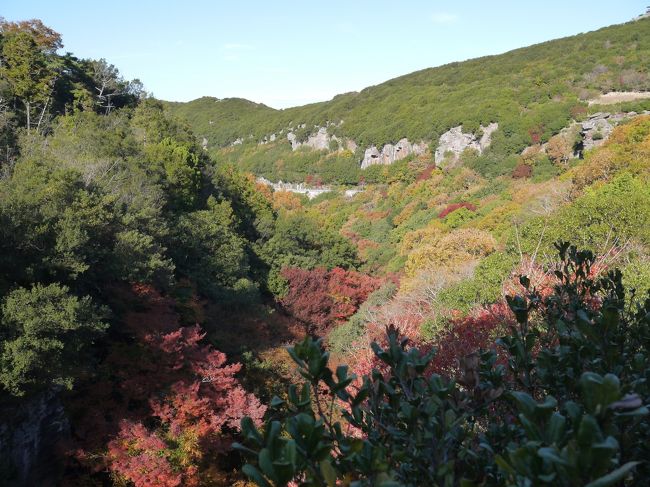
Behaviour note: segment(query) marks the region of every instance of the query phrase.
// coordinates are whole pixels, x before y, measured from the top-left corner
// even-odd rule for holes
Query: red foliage
[[[308,327],[309,332],[324,335],[331,326],[343,321],[353,314],[367,298],[369,294],[379,287],[380,280],[364,274],[339,268],[328,271],[322,268],[311,270],[306,270],[298,268],[287,268],[282,271],[282,275],[288,282],[289,289],[286,295],[280,301],[284,308]]]
[[[573,119],[577,119],[587,114],[587,109],[585,106],[581,105],[575,105],[570,108],[570,114]]]
[[[513,322],[513,318],[506,304],[500,303],[478,311],[471,315],[461,318],[452,320],[447,331],[437,338],[433,345],[437,350],[431,365],[432,372],[451,377],[457,377],[459,360],[476,351],[493,349],[495,339],[500,332],[505,330],[509,324]]]
[[[203,343],[205,335],[200,326],[178,327],[178,317],[173,310],[173,300],[163,297],[150,288],[133,289],[150,307],[144,311],[127,313],[124,321],[134,338],[112,343],[108,355],[101,368],[103,379],[86,388],[74,406],[78,408],[79,417],[74,424],[74,433],[80,447],[74,456],[84,465],[93,467],[97,471],[107,468],[118,476],[138,486],[155,486],[198,485],[200,473],[198,466],[205,456],[214,457],[229,447],[242,417],[251,416],[259,425],[266,409],[257,398],[243,389],[235,375],[241,370],[241,364],[227,364],[226,355]],[[96,454],[107,447],[109,452],[103,458]]]
[[[317,187],[321,187],[323,183],[322,179],[320,176],[308,174],[305,178],[305,184],[310,185]]]
[[[511,176],[515,179],[527,178],[531,177],[533,172],[532,168],[529,164],[519,163],[514,169]]]
[[[538,126],[531,127],[528,131],[529,136],[531,140],[532,144],[540,144],[541,142],[542,136],[544,132],[544,128],[543,125],[536,125]]]
[[[365,218],[372,221],[379,220],[385,218],[390,214],[390,210],[387,210],[383,211],[369,211],[365,212],[364,217]]]
[[[175,473],[167,456],[161,453],[167,448],[165,442],[145,428],[142,424],[122,421],[120,425],[120,430],[118,436],[108,444],[109,469],[121,477],[129,479],[137,487],[176,487],[182,485],[183,479],[187,482],[183,485],[196,485],[195,476],[195,469],[192,470],[192,479],[179,473]]]
[[[420,172],[416,178],[416,181],[423,181],[428,180],[431,176],[431,175],[436,168],[436,164],[432,164],[428,166],[421,172]]]
[[[473,204],[468,202],[462,202],[456,203],[451,204],[446,207],[439,213],[438,218],[443,219],[448,215],[453,212],[461,208],[465,208],[471,211],[476,211],[477,207]]]

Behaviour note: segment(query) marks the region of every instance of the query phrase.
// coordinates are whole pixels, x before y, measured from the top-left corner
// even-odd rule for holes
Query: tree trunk
[[[37,126],[36,131],[37,129],[37,133],[39,133],[41,124],[42,121],[48,105],[49,103],[50,98],[48,97],[44,106],[41,112],[41,113]]]
[[[28,133],[29,135],[30,131],[30,122],[31,124],[30,115],[30,102],[25,100],[24,103],[26,110],[27,134]]]

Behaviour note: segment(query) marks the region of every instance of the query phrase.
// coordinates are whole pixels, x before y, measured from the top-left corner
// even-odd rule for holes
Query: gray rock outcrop
[[[490,147],[492,134],[498,129],[498,123],[491,123],[486,126],[480,126],[482,134],[479,139],[475,134],[462,132],[462,126],[454,127],[441,135],[439,140],[439,144],[435,152],[434,161],[438,164],[444,161],[446,157],[451,157],[453,161],[457,161],[461,154],[467,149],[475,149],[480,155],[489,145]]]
[[[296,150],[301,144],[297,139],[296,135],[292,132],[288,132],[287,135],[287,139],[290,143],[292,147],[292,150]]]
[[[0,467],[5,472],[10,472],[8,477],[3,477],[0,481],[5,486],[55,486],[57,477],[61,474],[62,459],[57,456],[57,445],[69,436],[69,424],[57,391],[53,390],[41,394],[27,402],[18,410],[1,411],[2,417],[0,424]]]
[[[592,115],[585,121],[581,122],[581,132],[583,143],[583,150],[590,150],[603,144],[608,139],[616,125],[626,119],[639,115],[637,112],[615,113],[598,112]],[[647,115],[650,111],[646,110],[641,113]]]
[[[292,150],[296,151],[299,147],[304,146],[310,147],[316,150],[329,150],[331,141],[338,141],[339,139],[334,135],[329,134],[326,127],[318,127],[318,130],[314,133],[309,135],[306,141],[300,142],[292,131],[287,133],[287,139],[291,144]]]
[[[335,136],[330,137],[325,127],[320,127],[316,133],[310,135],[304,145],[312,148],[318,150],[328,150],[330,146],[330,140],[336,140]]]
[[[412,144],[405,138],[401,138],[395,145],[391,144],[387,144],[383,146],[381,152],[376,146],[372,146],[366,149],[361,164],[361,170],[376,164],[388,165],[405,158],[412,154],[419,155],[423,154],[428,148],[428,144],[423,142]]]

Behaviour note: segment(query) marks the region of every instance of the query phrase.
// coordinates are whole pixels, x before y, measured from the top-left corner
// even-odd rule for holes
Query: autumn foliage
[[[452,319],[447,329],[436,337],[434,344],[436,352],[431,363],[432,372],[449,377],[457,377],[459,373],[459,359],[482,350],[487,350],[494,347],[494,342],[499,333],[506,332],[507,324],[513,322],[514,317],[505,303],[498,303],[485,308],[476,310],[471,314],[465,317]]]
[[[443,209],[438,215],[438,219],[444,219],[448,215],[453,212],[461,208],[465,208],[470,211],[476,211],[477,207],[473,204],[468,202],[462,202],[450,204]]]
[[[297,268],[287,268],[282,271],[282,276],[288,281],[288,291],[281,301],[282,306],[300,321],[305,324],[310,333],[325,334],[328,329],[350,317],[367,298],[369,294],[379,287],[380,280],[355,271],[349,271],[339,268],[335,268],[329,271],[323,268],[308,270]]]
[[[531,166],[527,164],[523,163],[519,163],[514,169],[512,173],[512,178],[517,179],[528,178],[532,176],[533,171]]]
[[[178,325],[176,315],[172,309],[173,301],[162,297],[150,288],[140,287],[135,290],[149,307],[143,312],[128,312],[125,321],[136,343],[115,343],[102,368],[105,378],[87,389],[74,405],[80,410],[81,416],[74,431],[78,446],[76,459],[96,470],[107,469],[117,479],[131,483],[137,487],[159,486],[164,487],[201,485],[204,468],[229,449],[243,416],[251,416],[257,422],[261,421],[266,409],[254,396],[243,389],[235,375],[241,370],[241,364],[228,364],[226,356],[204,342],[205,334],[199,325],[184,327]]]

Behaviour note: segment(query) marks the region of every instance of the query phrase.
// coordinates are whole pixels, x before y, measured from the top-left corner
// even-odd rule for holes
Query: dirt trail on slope
[[[589,105],[610,105],[624,102],[628,102],[637,100],[650,98],[650,92],[631,91],[633,92],[610,92],[599,96],[593,99],[588,102]]]

